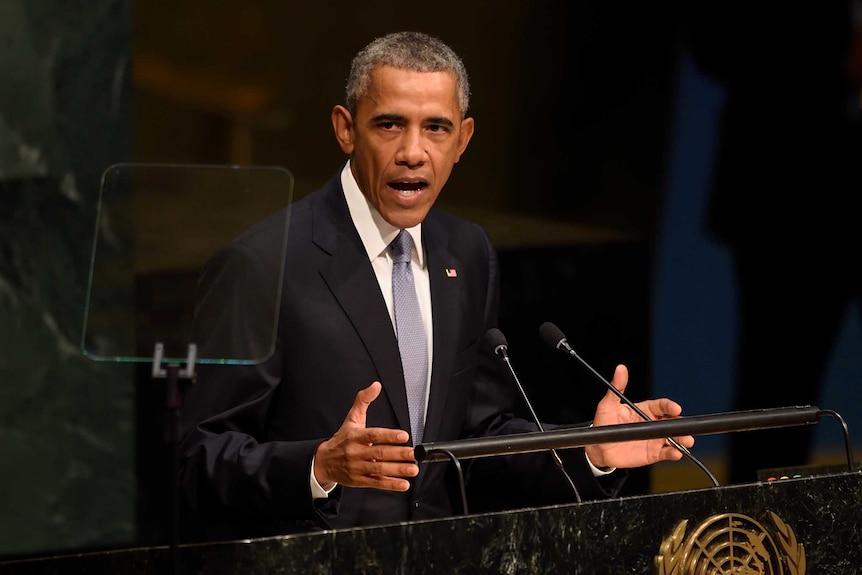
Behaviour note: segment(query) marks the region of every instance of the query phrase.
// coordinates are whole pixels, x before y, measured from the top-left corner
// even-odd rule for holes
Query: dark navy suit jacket
[[[367,412],[367,426],[410,429],[406,394],[396,336],[376,277],[350,216],[338,174],[323,187],[257,225],[213,255],[202,274],[195,336],[203,358],[222,345],[241,349],[271,326],[276,337],[271,357],[254,366],[202,365],[183,407],[185,436],[181,444],[180,486],[186,504],[200,516],[232,524],[231,536],[288,532],[302,526],[341,528],[445,517],[462,513],[458,475],[448,462],[423,463],[408,493],[338,486],[328,499],[313,502],[308,481],[316,447],[338,430],[358,391],[378,379],[384,388]],[[484,337],[488,329],[497,325],[498,277],[496,253],[482,227],[432,208],[421,226],[430,280],[434,329],[433,360],[424,442],[537,430],[535,425],[514,417],[514,388]],[[463,465],[469,487],[482,509],[489,509],[487,495],[505,493],[507,500],[495,502],[501,507],[574,501],[571,489],[546,452],[477,459]],[[564,450],[567,467],[584,499],[610,495],[590,473],[581,449]],[[283,281],[274,324],[272,306],[257,300],[256,292],[275,293],[279,277]],[[254,349],[239,354],[256,355]]]

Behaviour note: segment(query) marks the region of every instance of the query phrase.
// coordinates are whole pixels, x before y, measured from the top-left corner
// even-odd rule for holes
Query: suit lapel
[[[457,276],[451,277],[446,270],[457,270],[460,266],[459,262],[448,249],[449,241],[448,233],[433,216],[433,210],[423,224],[423,240],[426,250],[432,302],[433,332],[433,357],[431,382],[424,436],[424,441],[429,442],[437,439],[444,416],[444,410],[449,389],[448,377],[451,373],[454,359],[456,337],[454,336],[458,327],[461,291],[460,281]]]
[[[331,257],[320,267],[321,275],[341,307],[350,319],[378,372],[384,392],[392,407],[400,429],[410,430],[405,386],[397,341],[385,303],[380,293],[380,287],[349,214],[340,184],[336,178],[328,183],[322,201],[313,205],[313,241]]]

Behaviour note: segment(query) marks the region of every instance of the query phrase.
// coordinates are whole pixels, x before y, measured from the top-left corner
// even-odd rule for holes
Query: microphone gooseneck
[[[535,411],[513,367],[508,354],[508,347],[506,339],[502,332],[496,328],[491,328],[486,333],[486,339],[493,348],[495,355],[502,359],[507,366],[511,375],[517,386],[521,395],[524,400],[531,415],[540,432],[545,432],[544,428]],[[562,473],[569,484],[578,503],[582,502],[581,497],[573,480],[566,470],[562,460],[555,449],[550,450],[556,465]]]
[[[575,358],[610,390],[626,405],[647,421],[652,421],[651,418],[591,366],[572,348],[563,332],[554,324],[550,322],[544,322],[539,329],[540,337],[546,344],[555,349],[559,349],[571,357]],[[665,441],[674,447],[693,463],[699,467],[709,478],[714,486],[719,486],[719,482],[703,463],[698,459],[685,447],[669,436]]]
[[[494,348],[494,353],[504,361],[508,367],[512,376],[515,381],[524,400],[539,431],[544,432],[544,429],[525,392],[512,366],[511,361],[508,355],[508,346],[504,335],[498,328],[491,328],[487,333],[486,337]]]

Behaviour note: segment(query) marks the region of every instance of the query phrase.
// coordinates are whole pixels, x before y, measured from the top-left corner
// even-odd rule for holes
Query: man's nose
[[[405,131],[400,141],[400,145],[396,159],[397,163],[404,165],[414,166],[422,164],[425,160],[427,156],[426,146],[420,130],[411,130]]]

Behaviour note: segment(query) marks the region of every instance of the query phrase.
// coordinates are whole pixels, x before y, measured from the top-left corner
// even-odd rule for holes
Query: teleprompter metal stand
[[[180,506],[178,485],[179,459],[178,447],[182,432],[182,408],[186,393],[195,380],[195,366],[197,347],[194,343],[189,344],[185,368],[178,363],[169,363],[163,366],[164,346],[161,341],[155,344],[152,368],[152,379],[165,379],[165,401],[166,413],[164,438],[169,446],[171,507],[170,544],[172,556],[173,574],[178,575],[180,571],[178,549],[180,538]]]

